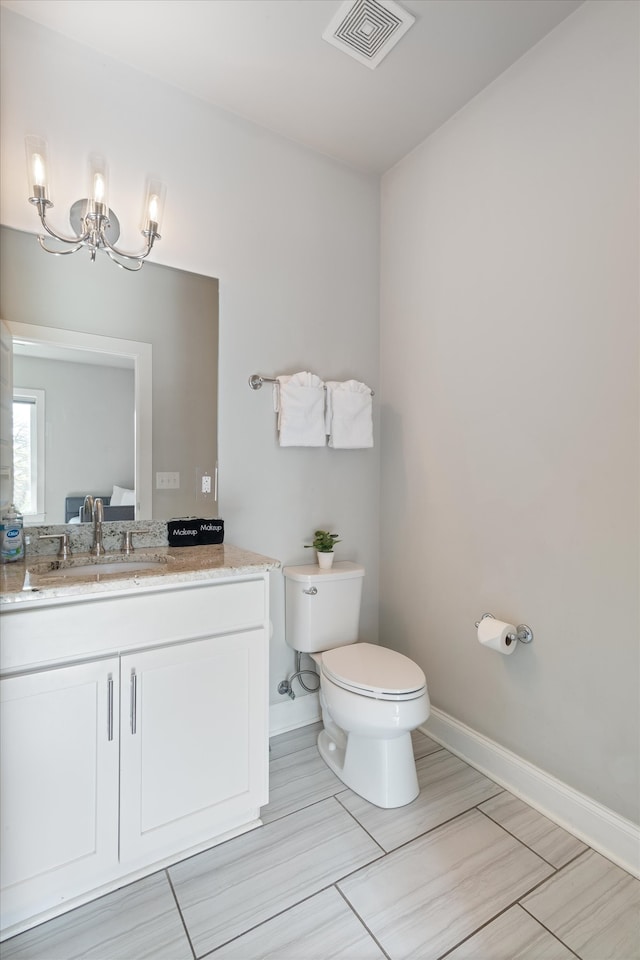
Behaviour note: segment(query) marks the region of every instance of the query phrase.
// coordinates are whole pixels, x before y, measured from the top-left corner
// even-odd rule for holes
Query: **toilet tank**
[[[335,562],[330,570],[321,570],[317,565],[288,566],[284,568],[285,584],[285,636],[287,644],[297,651],[311,653],[318,652],[353,643],[358,639],[358,632],[364,567],[348,561]]]

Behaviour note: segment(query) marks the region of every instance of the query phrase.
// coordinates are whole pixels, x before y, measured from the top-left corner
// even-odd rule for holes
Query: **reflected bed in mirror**
[[[56,489],[44,495],[44,518],[37,523],[65,523],[65,498],[87,494],[111,496],[114,486],[136,487],[137,519],[164,520],[185,515],[216,516],[218,512],[213,492],[204,496],[198,492],[199,473],[213,475],[217,464],[218,280],[147,262],[141,272],[129,275],[101,257],[93,265],[84,258],[44,257],[33,235],[1,227],[2,258],[0,280],[0,317],[26,341],[38,326],[40,339],[66,337],[71,341],[93,338],[93,362],[97,357],[96,345],[100,339],[119,343],[109,367],[75,362],[73,378],[68,360],[56,361],[67,366],[49,369],[47,356],[36,360],[51,376],[78,383],[65,394],[61,415],[47,423],[44,454],[48,472],[59,474],[60,460],[75,460],[75,466],[93,463],[96,437],[108,464],[104,473],[60,478]],[[156,473],[179,474],[179,488],[156,487]],[[90,411],[89,398],[97,399],[99,380],[107,386],[98,410]],[[139,357],[148,348],[152,373],[145,387],[144,359]],[[27,360],[16,351],[15,368]],[[151,398],[146,411],[144,404],[145,389]],[[133,412],[129,403],[132,390],[135,398]]]

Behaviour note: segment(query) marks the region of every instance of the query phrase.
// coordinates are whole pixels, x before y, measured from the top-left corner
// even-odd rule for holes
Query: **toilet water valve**
[[[279,683],[277,690],[279,694],[283,695],[287,694],[292,700],[295,699],[295,694],[293,691],[292,686],[289,680],[285,679]]]

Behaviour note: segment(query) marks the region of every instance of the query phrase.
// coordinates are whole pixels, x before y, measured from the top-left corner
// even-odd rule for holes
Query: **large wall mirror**
[[[140,273],[129,274],[100,256],[93,265],[83,250],[69,257],[53,257],[41,251],[33,235],[1,227],[0,315],[11,333],[13,344],[12,374],[14,399],[30,403],[32,394],[41,400],[44,411],[41,441],[45,482],[32,523],[66,523],[69,498],[116,493],[126,503],[135,503],[135,519],[167,519],[186,515],[216,516],[215,485],[211,493],[202,493],[202,475],[215,476],[217,461],[218,313],[218,280],[146,262]],[[169,486],[160,474],[171,474],[179,486]]]

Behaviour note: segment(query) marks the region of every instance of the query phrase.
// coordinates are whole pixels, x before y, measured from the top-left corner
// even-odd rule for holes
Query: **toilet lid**
[[[426,678],[420,667],[406,656],[381,646],[363,642],[340,647],[323,652],[322,657],[322,671],[327,679],[348,690],[371,698],[392,700],[415,699],[426,690]]]

